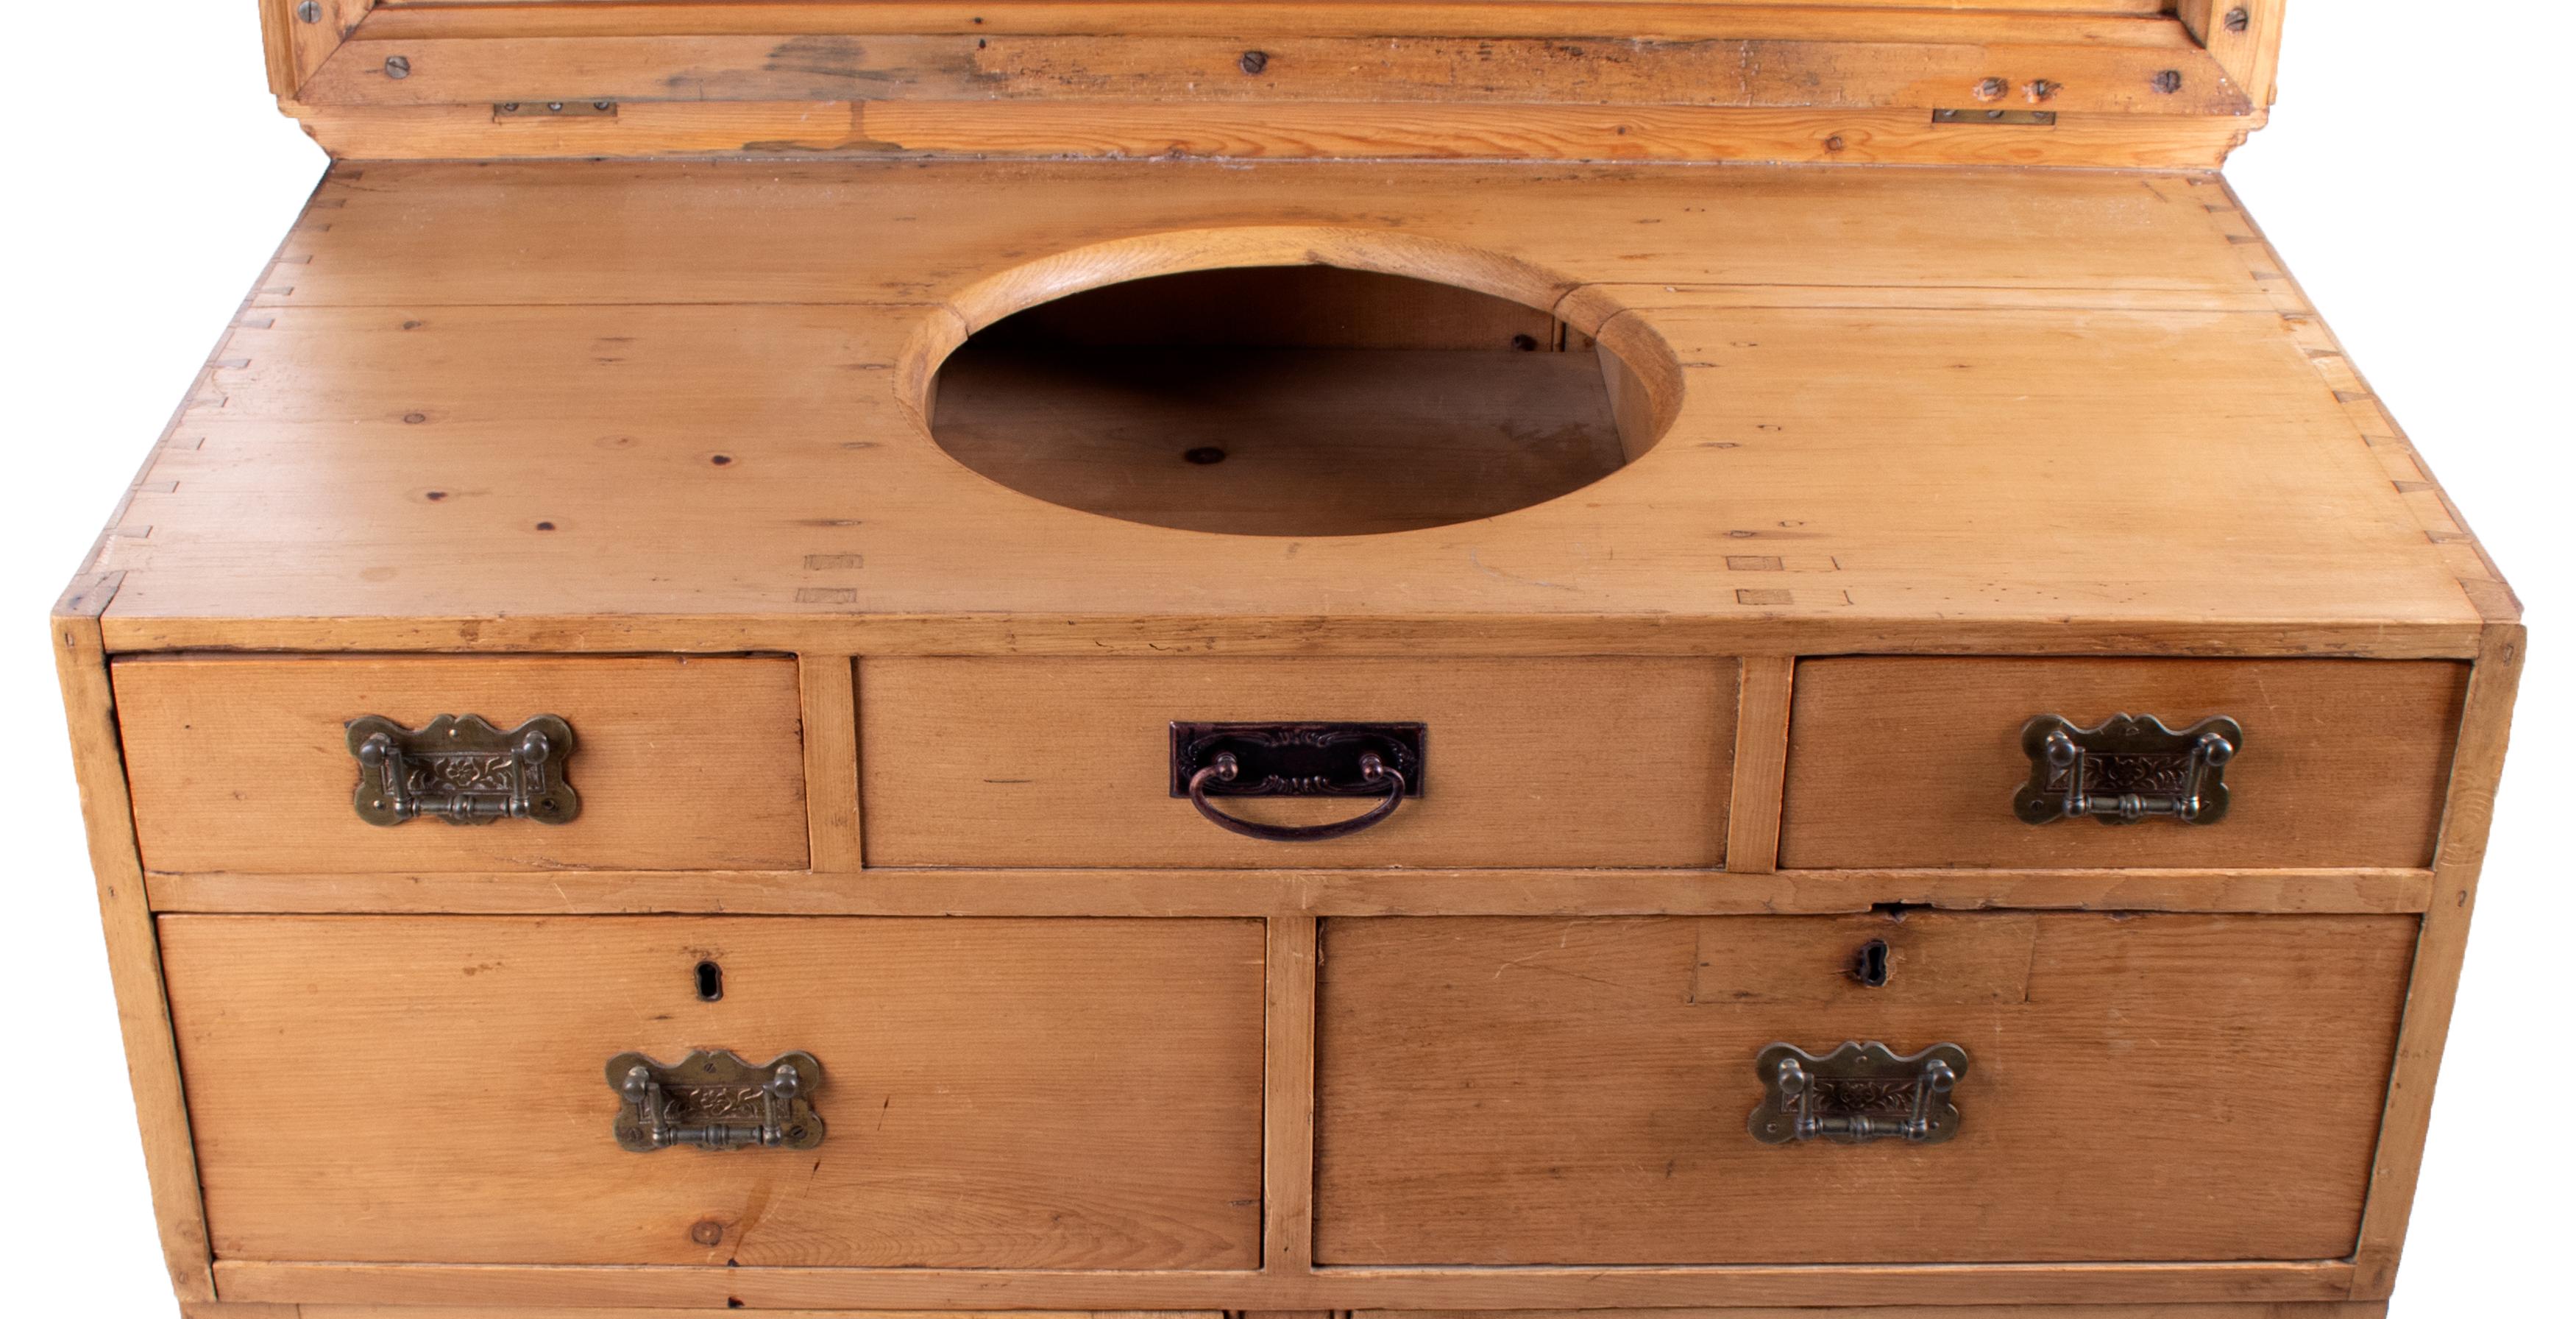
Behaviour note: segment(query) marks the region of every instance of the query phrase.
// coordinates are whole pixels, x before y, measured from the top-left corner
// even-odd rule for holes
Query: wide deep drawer
[[[1779,863],[1792,868],[1947,867],[2417,867],[2430,865],[2470,666],[2447,661],[1929,658],[1855,657],[1801,661],[1796,671]],[[2225,813],[2212,824],[2143,817],[2127,824],[2063,818],[2029,824],[2016,813],[2016,796],[2035,776],[2025,730],[2036,717],[2058,716],[2080,730],[2100,729],[2119,715],[2151,717],[2178,731],[2220,718],[2234,721],[2241,744],[2223,766]],[[2110,813],[2121,794],[2169,795],[2188,756],[2167,752],[2125,760],[2096,756],[2090,779],[2095,804]]]
[[[1360,918],[1325,921],[1320,981],[1317,1260],[1344,1265],[2307,1259],[2342,1257],[2354,1246],[2417,928],[2415,917],[1917,913],[1911,916],[1606,919]],[[1954,1135],[1941,1142],[1759,1141],[1748,1123],[1778,1074],[1756,1061],[1775,1042],[1827,1056],[1841,1043],[1874,1041],[1901,1055],[1959,1045]],[[1821,1108],[1905,1117],[1910,1093],[1814,1067]],[[1857,979],[1872,940],[1884,942],[1882,987]]]
[[[867,658],[858,673],[867,862],[890,866],[1371,867],[1713,867],[1722,859],[1738,677],[1736,662],[1698,659],[1102,659]],[[1427,748],[1424,790],[1375,827],[1333,841],[1279,842],[1240,837],[1203,818],[1174,788],[1172,723],[1400,721],[1422,725]],[[1227,798],[1221,809],[1262,822],[1303,826],[1349,817],[1372,805],[1352,798]]]
[[[575,867],[646,869],[802,868],[808,857],[797,664],[779,657],[558,657],[246,658],[217,656],[131,659],[114,666],[115,694],[143,859],[152,870],[345,873],[489,871]],[[397,824],[372,823],[358,811],[364,766],[352,752],[349,723],[376,715],[406,730],[427,731],[440,716],[477,716],[496,733],[514,732],[539,716],[558,717],[575,745],[553,757],[578,806],[562,824],[531,817],[461,825],[423,816]],[[508,748],[483,761],[450,761],[417,785],[424,796],[458,797],[461,783],[488,807],[504,794],[489,789],[507,775]],[[467,784],[459,763],[484,776]]]
[[[1259,922],[1223,920],[236,917],[172,916],[159,922],[169,991],[213,1245],[219,1257],[304,1260],[1158,1269],[1255,1267],[1259,1254],[1264,942]],[[821,1070],[801,1090],[822,1128],[812,1148],[621,1148],[610,1060],[629,1051],[672,1065],[695,1050],[726,1050],[757,1066],[801,1050]],[[756,1100],[670,1107],[674,1122],[760,1121]]]

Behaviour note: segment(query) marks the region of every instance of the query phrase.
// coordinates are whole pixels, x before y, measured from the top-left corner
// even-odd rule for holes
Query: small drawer
[[[2420,867],[2431,864],[2469,668],[2453,661],[1895,658],[1869,657],[1804,660],[1796,673],[1779,858],[1783,868]],[[2086,743],[2089,818],[2049,818],[2045,807],[2063,807],[2065,776],[2039,792],[2033,768],[2045,740],[2032,721],[2054,715]],[[2113,723],[2118,715],[2155,720],[2174,731],[2223,730],[2231,745],[2223,763],[2193,770],[2183,739],[2163,739],[2151,725]],[[2194,776],[2224,788],[2224,805],[2196,824],[2163,815],[2176,785]],[[2033,792],[2032,824],[2016,809],[2025,790]],[[2119,822],[2124,794],[2144,816]]]
[[[863,659],[858,682],[867,863],[894,866],[1277,867],[1706,867],[1721,863],[1736,702],[1736,662],[1699,659],[896,659]],[[1200,813],[1176,768],[1176,724],[1405,724],[1424,752],[1416,789],[1372,827],[1332,840],[1283,841],[1243,837]],[[1211,796],[1208,808],[1265,825],[1307,828],[1368,813],[1384,798]]]
[[[170,916],[159,922],[166,975],[214,1253],[225,1258],[449,1263],[762,1265],[1132,1270],[1251,1268],[1259,1264],[1264,939],[1258,921],[619,917],[557,918]],[[646,1095],[661,1105],[658,1129],[638,1116]],[[779,1064],[799,1069],[789,1093],[777,1093]]]
[[[1320,972],[1317,1260],[1334,1265],[1576,1265],[2134,1261],[2342,1258],[2355,1246],[2418,926],[2416,917],[1918,913],[1908,916],[1659,919],[1345,918],[1325,921]],[[1806,1078],[1806,1140],[1781,1095],[1783,1057]],[[1921,1094],[1924,1139],[1905,1136]],[[1879,1139],[1840,1144],[1866,1120]]]
[[[803,868],[808,856],[796,663],[787,658],[183,657],[121,659],[114,667],[115,695],[142,854],[148,869],[173,872],[353,873],[495,871],[568,868],[657,869]],[[405,738],[407,799],[388,804],[357,747],[373,729]],[[530,753],[522,729],[547,732],[542,779],[513,767]],[[513,783],[546,786],[509,819]],[[450,823],[441,813],[472,815],[481,823]]]

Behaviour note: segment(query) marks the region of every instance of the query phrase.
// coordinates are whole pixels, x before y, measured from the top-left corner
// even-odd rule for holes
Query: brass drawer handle
[[[679,1145],[715,1150],[766,1147],[812,1150],[822,1142],[825,1126],[807,1096],[822,1083],[821,1065],[809,1052],[791,1052],[756,1067],[730,1051],[696,1050],[671,1065],[658,1064],[640,1052],[623,1052],[607,1061],[607,1083],[622,1096],[613,1131],[620,1148],[642,1153]]]
[[[1421,723],[1286,723],[1270,724],[1175,722],[1171,725],[1173,796],[1185,796],[1205,818],[1232,833],[1267,841],[1312,842],[1344,837],[1384,822],[1408,796],[1422,796],[1426,728]],[[1259,823],[1225,813],[1209,799],[1220,796],[1326,796],[1378,798],[1377,805],[1354,817],[1321,825],[1288,826]]]
[[[1765,1085],[1765,1097],[1748,1118],[1750,1134],[1763,1143],[1781,1144],[1822,1139],[1848,1145],[1892,1138],[1923,1145],[1946,1142],[1958,1133],[1961,1113],[1949,1100],[1956,1081],[1968,1071],[1968,1053],[1955,1043],[1936,1044],[1914,1054],[1899,1056],[1883,1042],[1846,1042],[1821,1056],[1782,1042],[1765,1047],[1757,1057],[1756,1072]]]
[[[427,815],[456,824],[485,824],[507,818],[562,825],[579,816],[580,799],[566,780],[564,764],[577,745],[569,722],[555,715],[539,715],[505,732],[478,715],[441,715],[416,732],[384,716],[368,715],[347,723],[347,746],[361,767],[353,802],[359,817],[374,825],[393,826]]]
[[[2053,714],[2033,718],[2024,728],[2021,742],[2031,764],[2031,779],[2016,792],[2014,808],[2018,817],[2032,825],[2088,816],[2112,825],[2159,817],[2204,826],[2224,818],[2230,801],[2223,770],[2243,746],[2243,730],[2233,718],[2213,717],[2176,732],[2156,717],[2120,714],[2089,730]]]

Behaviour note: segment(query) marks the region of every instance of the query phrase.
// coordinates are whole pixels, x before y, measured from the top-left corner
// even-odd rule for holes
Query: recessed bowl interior
[[[1633,461],[1654,443],[1668,409],[1649,397],[1641,375],[1625,358],[1540,307],[1431,280],[1317,264],[1200,270],[1113,283],[1017,311],[974,334],[938,367],[929,410],[934,440],[967,468],[1043,501],[1134,522],[1196,531],[1271,536],[1337,536],[1401,531],[1491,517],[1571,494]]]

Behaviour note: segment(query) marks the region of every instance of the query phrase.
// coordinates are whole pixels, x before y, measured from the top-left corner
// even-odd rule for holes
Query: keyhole
[[[723,978],[720,966],[712,960],[698,962],[694,971],[697,995],[702,1001],[713,1002],[721,999],[723,995]]]
[[[1873,988],[1884,987],[1890,979],[1889,946],[1885,941],[1874,939],[1863,945],[1856,956],[1852,974],[1864,985]]]

